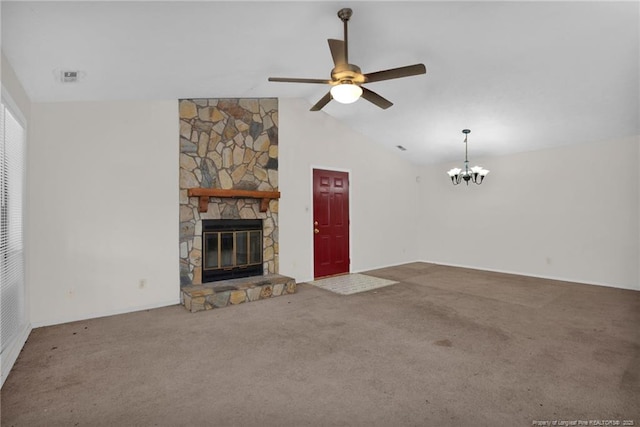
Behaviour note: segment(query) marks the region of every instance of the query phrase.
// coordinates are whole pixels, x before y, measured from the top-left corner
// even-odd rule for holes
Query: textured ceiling
[[[404,146],[408,150],[400,155],[418,164],[460,160],[463,150],[461,129],[470,127],[469,146],[471,157],[492,156],[556,146],[605,140],[639,134],[640,3],[636,2],[366,2],[213,2],[209,1],[73,2],[2,2],[2,48],[33,102],[109,100],[171,99],[197,97],[297,97],[306,99],[311,107],[328,89],[320,85],[267,82],[268,76],[328,78],[332,67],[327,38],[342,38],[342,24],[335,14],[344,6],[354,10],[349,29],[350,62],[359,65],[364,73],[422,62],[428,67],[425,75],[367,85],[396,104],[384,111],[363,100],[347,106],[332,102],[319,114],[329,114],[387,147]],[[81,83],[64,85],[59,82],[59,71],[73,68],[82,71]]]

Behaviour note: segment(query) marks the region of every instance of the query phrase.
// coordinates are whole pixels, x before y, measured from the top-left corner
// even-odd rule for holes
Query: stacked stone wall
[[[202,219],[263,219],[263,269],[265,274],[278,273],[278,200],[270,200],[268,212],[260,212],[260,199],[230,199],[210,198],[207,213],[199,213],[197,197],[187,197],[188,188],[215,188],[269,191],[278,189],[278,103],[276,98],[242,99],[184,99],[179,101],[180,139],[180,266],[181,286],[202,284]]]

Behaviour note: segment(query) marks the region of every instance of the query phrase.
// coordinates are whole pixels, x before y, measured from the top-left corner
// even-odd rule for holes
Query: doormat
[[[361,274],[347,274],[308,282],[309,284],[343,295],[348,295],[371,290],[395,284],[399,282],[394,281]]]

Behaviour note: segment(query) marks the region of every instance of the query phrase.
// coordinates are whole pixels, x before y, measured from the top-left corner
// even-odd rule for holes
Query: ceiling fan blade
[[[325,84],[333,83],[331,80],[321,79],[294,78],[292,78],[268,77],[268,81],[273,82],[279,82],[302,83]]]
[[[374,82],[392,79],[407,77],[426,73],[426,67],[422,64],[415,64],[408,66],[402,67],[381,71],[365,74],[365,82]]]
[[[311,111],[318,111],[320,110],[331,101],[332,97],[330,92],[327,92],[325,96],[318,101],[310,110]]]
[[[363,90],[362,97],[363,98],[371,102],[377,106],[383,109],[387,109],[393,105],[393,103],[376,93],[366,88],[361,86],[362,90]]]
[[[333,59],[334,65],[342,65],[347,63],[346,58],[346,54],[345,43],[343,40],[333,39],[328,39],[328,41],[331,53]]]

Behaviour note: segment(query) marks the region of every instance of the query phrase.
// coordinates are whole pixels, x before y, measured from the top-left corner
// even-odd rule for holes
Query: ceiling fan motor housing
[[[339,64],[332,70],[331,75],[334,84],[339,84],[343,83],[350,82],[354,84],[360,84],[365,83],[366,80],[359,67],[355,65],[351,64]]]

